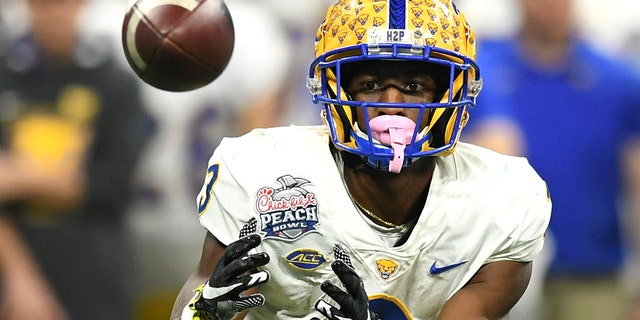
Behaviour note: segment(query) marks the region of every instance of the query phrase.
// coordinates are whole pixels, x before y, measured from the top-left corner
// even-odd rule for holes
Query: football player
[[[475,37],[464,16],[450,0],[341,0],[329,7],[326,19],[317,31],[316,56],[310,67],[308,86],[315,102],[323,106],[324,126],[286,127],[255,130],[242,137],[224,139],[211,156],[202,190],[198,196],[200,222],[207,230],[200,263],[185,285],[174,306],[173,319],[229,319],[243,316],[247,319],[498,319],[505,316],[525,291],[530,276],[531,262],[541,250],[552,207],[546,185],[525,159],[503,155],[457,140],[468,119],[467,108],[474,106],[482,85],[479,69],[475,62]]]

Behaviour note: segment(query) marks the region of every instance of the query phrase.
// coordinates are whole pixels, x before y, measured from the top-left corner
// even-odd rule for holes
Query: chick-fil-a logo
[[[317,206],[314,194],[310,193],[303,195],[299,195],[297,196],[293,195],[288,199],[275,200],[272,196],[275,190],[271,188],[263,188],[258,192],[257,209],[259,213],[264,213],[282,210],[296,210],[300,208],[304,208],[310,206]]]
[[[263,187],[259,189],[256,195],[256,210],[260,215],[261,229],[265,237],[276,237],[281,239],[292,240],[296,239],[308,232],[316,231],[316,226],[318,223],[318,206],[315,195],[302,186],[310,184],[308,180],[300,178],[295,178],[289,175],[277,178],[277,182],[282,186],[279,188]]]

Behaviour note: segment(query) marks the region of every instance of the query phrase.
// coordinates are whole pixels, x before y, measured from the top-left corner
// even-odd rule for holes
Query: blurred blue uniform
[[[530,59],[523,57],[517,40],[485,40],[479,43],[478,59],[484,83],[483,93],[478,100],[478,107],[470,111],[471,117],[470,126],[479,123],[482,118],[495,117],[506,117],[519,125],[523,133],[527,156],[533,166],[547,182],[554,201],[550,229],[556,240],[556,253],[549,270],[549,276],[593,276],[614,274],[621,269],[624,257],[624,246],[621,234],[619,201],[621,195],[620,154],[621,146],[629,137],[640,133],[640,81],[632,72],[632,68],[618,61],[603,56],[578,39],[574,39],[571,54],[564,68],[545,71],[529,63]]]

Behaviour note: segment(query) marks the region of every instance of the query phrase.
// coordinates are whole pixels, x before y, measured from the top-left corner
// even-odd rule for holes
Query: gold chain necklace
[[[356,204],[358,208],[368,216],[378,222],[379,222],[388,227],[397,228],[402,226],[387,221],[381,218],[366,208],[356,200],[354,198],[353,200],[355,204]]]

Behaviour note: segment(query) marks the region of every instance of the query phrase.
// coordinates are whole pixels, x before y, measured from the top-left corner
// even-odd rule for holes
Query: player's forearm
[[[193,273],[187,280],[185,284],[179,293],[174,304],[173,309],[171,315],[171,320],[180,320],[184,309],[188,306],[189,302],[193,299],[194,295],[194,290],[200,285],[204,283],[208,279],[205,277],[200,277],[197,273]]]
[[[524,293],[531,276],[531,263],[510,261],[500,261],[487,264],[480,268],[467,284],[450,298],[444,305],[437,320],[462,320],[466,319],[473,320],[481,319],[494,320],[503,319]]]
[[[469,292],[467,292],[463,289],[451,298],[443,307],[437,319],[440,320],[487,320],[492,319],[485,315],[485,312],[482,307],[482,302],[480,298]]]

